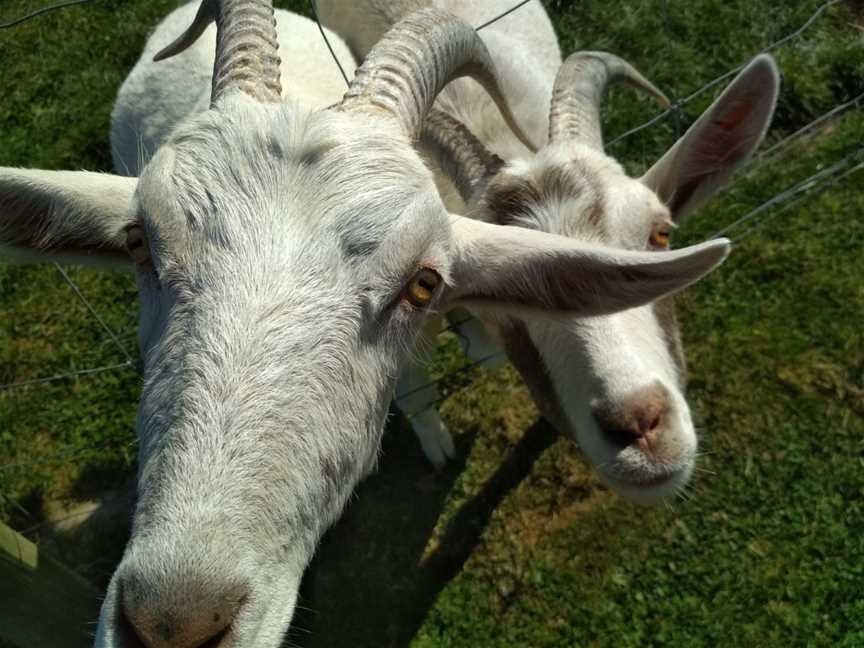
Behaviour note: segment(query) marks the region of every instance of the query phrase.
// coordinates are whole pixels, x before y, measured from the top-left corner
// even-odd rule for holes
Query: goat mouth
[[[630,484],[647,489],[659,487],[667,484],[677,477],[679,473],[676,472],[642,480],[643,479],[632,479]]]
[[[666,471],[659,475],[652,475],[644,476],[633,474],[632,472],[624,473],[608,472],[607,476],[614,485],[620,485],[626,488],[647,491],[664,487],[674,482],[679,479],[685,474],[685,470],[680,469]]]

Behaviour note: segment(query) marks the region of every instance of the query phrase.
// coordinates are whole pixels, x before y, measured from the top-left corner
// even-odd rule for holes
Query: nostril
[[[618,427],[605,427],[603,431],[608,440],[614,445],[621,449],[637,443],[643,435],[638,429],[629,429]]]
[[[199,648],[220,648],[224,639],[225,639],[230,631],[230,627],[226,627],[226,628],[200,646]]]
[[[213,614],[213,626],[202,632],[200,624],[198,628],[183,628],[173,627],[167,623],[160,623],[154,624],[150,627],[140,627],[133,622],[124,611],[122,622],[126,636],[125,648],[224,648],[226,639],[231,631],[231,618],[226,624],[219,614]]]
[[[133,588],[123,588],[122,602],[120,612],[120,625],[125,636],[124,648],[209,648],[225,648],[230,640],[233,623],[240,609],[246,601],[246,596],[230,596],[208,593],[204,587],[195,587],[194,598],[172,596],[173,592],[163,597],[155,596],[156,592],[139,587]]]
[[[642,434],[647,434],[656,430],[660,427],[661,421],[661,414],[657,413],[652,417],[650,416],[643,419],[644,424],[640,426]]]
[[[121,606],[118,624],[118,634],[123,638],[122,645],[128,648],[147,648],[145,644],[141,639],[134,625],[127,616],[125,606]]]
[[[628,398],[617,401],[602,401],[593,408],[593,414],[605,438],[616,447],[620,449],[635,446],[645,451],[651,451],[659,441],[671,406],[671,399],[668,391],[660,382],[632,393]]]

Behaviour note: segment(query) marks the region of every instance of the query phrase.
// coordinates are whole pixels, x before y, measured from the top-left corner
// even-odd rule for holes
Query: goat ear
[[[524,228],[494,225],[450,215],[456,247],[445,306],[455,303],[504,311],[524,316],[528,310],[543,316],[588,316],[603,315],[647,304],[665,295],[679,291],[704,276],[724,260],[731,248],[727,239],[719,239],[670,252],[636,252],[586,244],[565,237]]]
[[[733,173],[749,159],[761,142],[771,122],[779,90],[779,73],[773,58],[764,54],[755,58],[735,79],[722,94],[661,159],[640,180],[657,193],[660,198],[669,208],[677,222],[704,202],[729,181]]]
[[[131,261],[124,248],[124,228],[133,221],[132,202],[138,179],[93,172],[49,171],[0,168],[0,254],[24,261],[66,261],[95,265],[129,266]]]

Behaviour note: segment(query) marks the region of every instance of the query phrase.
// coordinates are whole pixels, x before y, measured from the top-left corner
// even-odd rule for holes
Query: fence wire
[[[816,195],[825,191],[864,169],[864,145],[833,164],[778,193],[713,234],[712,238],[733,233],[732,242],[739,244],[770,222]],[[138,366],[132,356],[64,269],[55,263],[59,273],[125,358],[123,362],[0,385],[0,392],[115,371],[134,369]],[[830,124],[849,112],[860,111],[864,97],[863,93],[831,109],[763,151],[747,163],[741,171],[747,171],[781,155],[796,142]],[[746,66],[746,62],[712,79],[683,97],[674,100],[671,107],[610,141],[606,147],[614,147],[634,135],[658,124],[671,116],[678,122],[685,106],[735,75]],[[428,404],[427,409],[436,406],[454,394],[466,388],[469,384],[458,384],[460,378],[504,356],[503,352],[472,361],[435,380],[397,395],[396,402],[427,389],[442,391]],[[40,464],[59,463],[78,459],[94,451],[120,447],[133,449],[137,442],[122,444],[109,440],[81,447],[69,447],[49,455],[0,465],[0,474]],[[802,37],[829,8],[844,0],[828,0],[817,8],[797,30],[768,45],[757,53],[769,53]],[[0,23],[0,29],[14,27],[41,15],[63,8],[89,3],[94,0],[71,0],[46,7],[6,23]],[[335,53],[319,20],[316,0],[310,0],[311,9],[324,42],[347,85],[351,82]],[[470,345],[470,339],[462,334],[461,327],[475,320],[475,316],[451,322],[439,332],[460,336],[466,351]],[[523,0],[475,28],[479,31],[515,12],[531,0]],[[669,8],[667,0],[661,0],[664,24],[669,29]]]
[[[69,0],[65,2],[62,2],[39,9],[11,21],[4,23],[0,23],[0,29],[6,29],[15,27],[39,16],[76,5],[88,4],[94,0]]]
[[[77,370],[45,377],[25,380],[6,384],[0,384],[0,391],[4,391],[19,388],[29,387],[68,379],[97,374],[106,372],[135,367],[134,362],[129,361],[120,363],[87,369]]]
[[[821,127],[825,127],[835,121],[842,115],[855,109],[860,109],[864,100],[864,92],[852,99],[837,106],[824,113],[809,123],[795,131],[783,139],[755,155],[744,166],[742,170],[746,170],[768,159],[785,150],[793,143],[814,132]]]
[[[774,196],[766,202],[740,217],[712,235],[711,239],[723,236],[769,210],[774,206],[799,200],[816,189],[823,186],[829,186],[855,172],[861,168],[861,163],[856,164],[864,155],[864,147],[860,147],[852,153],[825,169],[816,173]],[[749,229],[736,237],[735,242],[739,241],[749,233]],[[764,221],[757,224],[757,226],[763,225]]]
[[[737,74],[744,69],[753,57],[738,66],[729,70],[709,81],[683,98],[675,100],[669,108],[638,126],[625,132],[609,142],[606,147],[611,147],[652,126],[672,115],[679,116],[682,108],[721,83]],[[770,53],[784,45],[803,36],[824,12],[829,8],[844,0],[828,0],[815,11],[801,27],[794,32],[774,42],[755,54]]]

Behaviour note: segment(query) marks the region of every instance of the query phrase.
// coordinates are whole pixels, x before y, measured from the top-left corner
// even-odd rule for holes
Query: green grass
[[[556,437],[541,421],[512,368],[473,374],[473,383],[447,400],[442,410],[459,446],[459,459],[441,474],[430,471],[404,422],[396,416],[387,433],[380,472],[365,482],[343,519],[325,539],[306,581],[293,639],[304,646],[451,648],[467,646],[863,646],[864,638],[864,198],[858,173],[774,220],[738,246],[727,263],[679,300],[691,375],[689,398],[703,433],[704,458],[690,500],[650,510],[633,507],[602,487],[572,444]],[[115,92],[151,28],[173,1],[110,1],[54,14],[0,35],[0,164],[56,168],[109,169],[108,120]],[[123,370],[0,394],[0,465],[22,461],[26,467],[0,471],[6,518],[22,529],[39,522],[49,501],[84,497],[124,482],[134,468],[133,422],[139,382],[134,372]],[[669,3],[667,18],[661,1],[549,3],[566,53],[576,48],[607,49],[628,57],[671,96],[681,97],[803,24],[819,1],[693,0]],[[124,358],[53,269],[0,265],[0,384],[118,362]],[[778,140],[833,106],[864,91],[864,13],[859,2],[832,7],[801,39],[777,51],[784,87],[770,140]],[[677,244],[700,240],[776,194],[855,150],[864,140],[864,116],[855,111],[763,163],[706,207],[684,227]],[[70,274],[131,352],[135,347],[135,290],[130,276],[72,268]],[[644,169],[711,100],[711,92],[687,106],[678,124],[671,118],[612,148],[634,173]],[[656,109],[624,88],[612,91],[605,129],[610,139],[655,114]],[[122,532],[63,556],[95,580],[103,580],[122,548]],[[0,22],[43,3],[12,0],[0,7]],[[451,339],[436,359],[441,373],[457,364]],[[81,452],[70,459],[32,463],[69,449]],[[96,569],[90,567],[94,555],[110,557]]]

